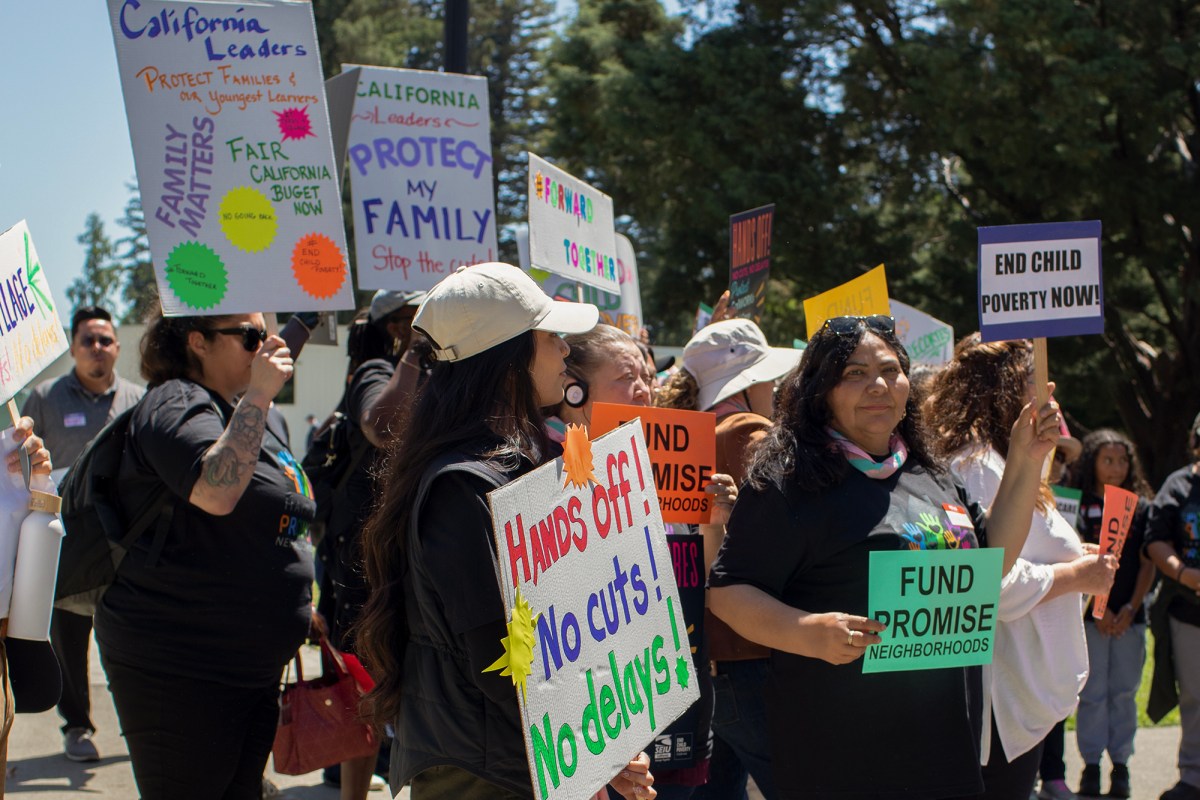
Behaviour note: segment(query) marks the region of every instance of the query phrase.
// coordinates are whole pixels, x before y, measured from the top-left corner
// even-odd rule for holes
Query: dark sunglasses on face
[[[248,352],[256,352],[261,344],[267,339],[269,333],[264,329],[260,329],[248,325],[242,326],[214,329],[210,332],[217,334],[236,336],[241,336],[244,349]]]
[[[80,338],[81,345],[85,348],[91,348],[98,344],[103,348],[111,347],[115,342],[115,338],[105,335],[88,334]]]
[[[869,316],[842,316],[829,318],[825,320],[823,327],[838,336],[846,336],[856,334],[860,321],[868,330],[887,335],[895,335],[895,322],[893,317],[884,315],[871,315]]]

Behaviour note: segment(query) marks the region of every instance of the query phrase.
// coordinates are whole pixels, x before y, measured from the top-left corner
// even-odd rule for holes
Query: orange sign
[[[710,521],[713,498],[703,491],[715,470],[716,447],[715,442],[716,415],[712,413],[601,403],[595,403],[592,408],[589,438],[594,439],[630,420],[640,417],[644,432],[662,516],[664,522],[703,523]]]
[[[1105,486],[1101,534],[1100,539],[1100,555],[1112,555],[1119,561],[1137,505],[1137,494],[1112,486]],[[1107,607],[1108,595],[1096,596],[1093,606],[1093,619],[1103,619]]]

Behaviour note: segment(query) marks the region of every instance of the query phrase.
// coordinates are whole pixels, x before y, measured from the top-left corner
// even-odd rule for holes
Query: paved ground
[[[94,764],[76,764],[65,759],[61,753],[60,721],[54,711],[17,717],[9,745],[7,792],[10,797],[28,796],[37,800],[70,800],[84,794],[108,800],[135,800],[137,794],[123,741],[119,735],[115,714],[93,646],[92,670],[91,674],[94,722],[100,727],[95,740],[104,759]],[[1154,800],[1177,779],[1176,756],[1180,733],[1179,727],[1141,729],[1136,742],[1137,752],[1131,762],[1135,800]],[[338,800],[338,790],[322,786],[320,772],[302,776],[279,776],[269,770],[268,775],[285,789],[285,796],[294,800]],[[1074,743],[1073,733],[1067,732],[1067,760],[1068,782],[1074,787],[1082,768]],[[312,650],[312,673],[319,673],[319,656]],[[369,800],[384,800],[386,791],[372,792]],[[1103,785],[1107,789],[1107,764]],[[761,800],[755,791],[751,800]],[[399,797],[407,800],[407,789]]]

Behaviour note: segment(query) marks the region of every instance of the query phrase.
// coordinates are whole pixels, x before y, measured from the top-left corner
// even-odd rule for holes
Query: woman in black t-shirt
[[[294,369],[284,339],[266,333],[262,314],[154,319],[142,342],[142,374],[151,388],[130,419],[126,452],[121,465],[121,502],[132,517],[165,493],[170,498],[159,518],[130,550],[97,609],[94,630],[142,799],[257,800],[262,790],[262,773],[276,733],[280,672],[305,638],[310,623],[312,563],[306,528],[316,512],[306,476],[289,451],[286,432],[270,404]]]
[[[975,530],[986,525],[989,543],[1004,548],[1004,572],[1013,564],[1027,534],[1040,482],[1041,465],[1057,437],[1059,416],[1056,404],[1025,410],[1013,428],[1006,472],[993,511],[986,517],[929,454],[917,403],[908,390],[909,359],[888,316],[830,318],[812,338],[798,368],[784,378],[775,421],[758,450],[710,577],[710,607],[739,633],[774,649],[767,701],[777,791],[782,798],[946,798],[977,793],[981,788],[979,752],[980,678],[976,667],[863,675],[858,661],[868,646],[886,641],[886,626],[867,617],[869,552],[877,550],[972,548],[982,543]]]

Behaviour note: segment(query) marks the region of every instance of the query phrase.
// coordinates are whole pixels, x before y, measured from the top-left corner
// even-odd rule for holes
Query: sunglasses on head
[[[98,344],[103,348],[107,348],[111,346],[115,343],[115,338],[105,335],[88,334],[80,338],[81,345],[85,348],[91,348]]]
[[[826,319],[822,329],[826,329],[839,336],[848,336],[856,333],[860,322],[870,331],[894,336],[895,330],[895,322],[893,317],[884,315],[870,315],[868,316],[840,316]]]
[[[214,329],[210,332],[218,334],[242,337],[242,346],[248,352],[256,352],[261,344],[267,339],[268,335],[267,330],[246,325],[242,326]]]

